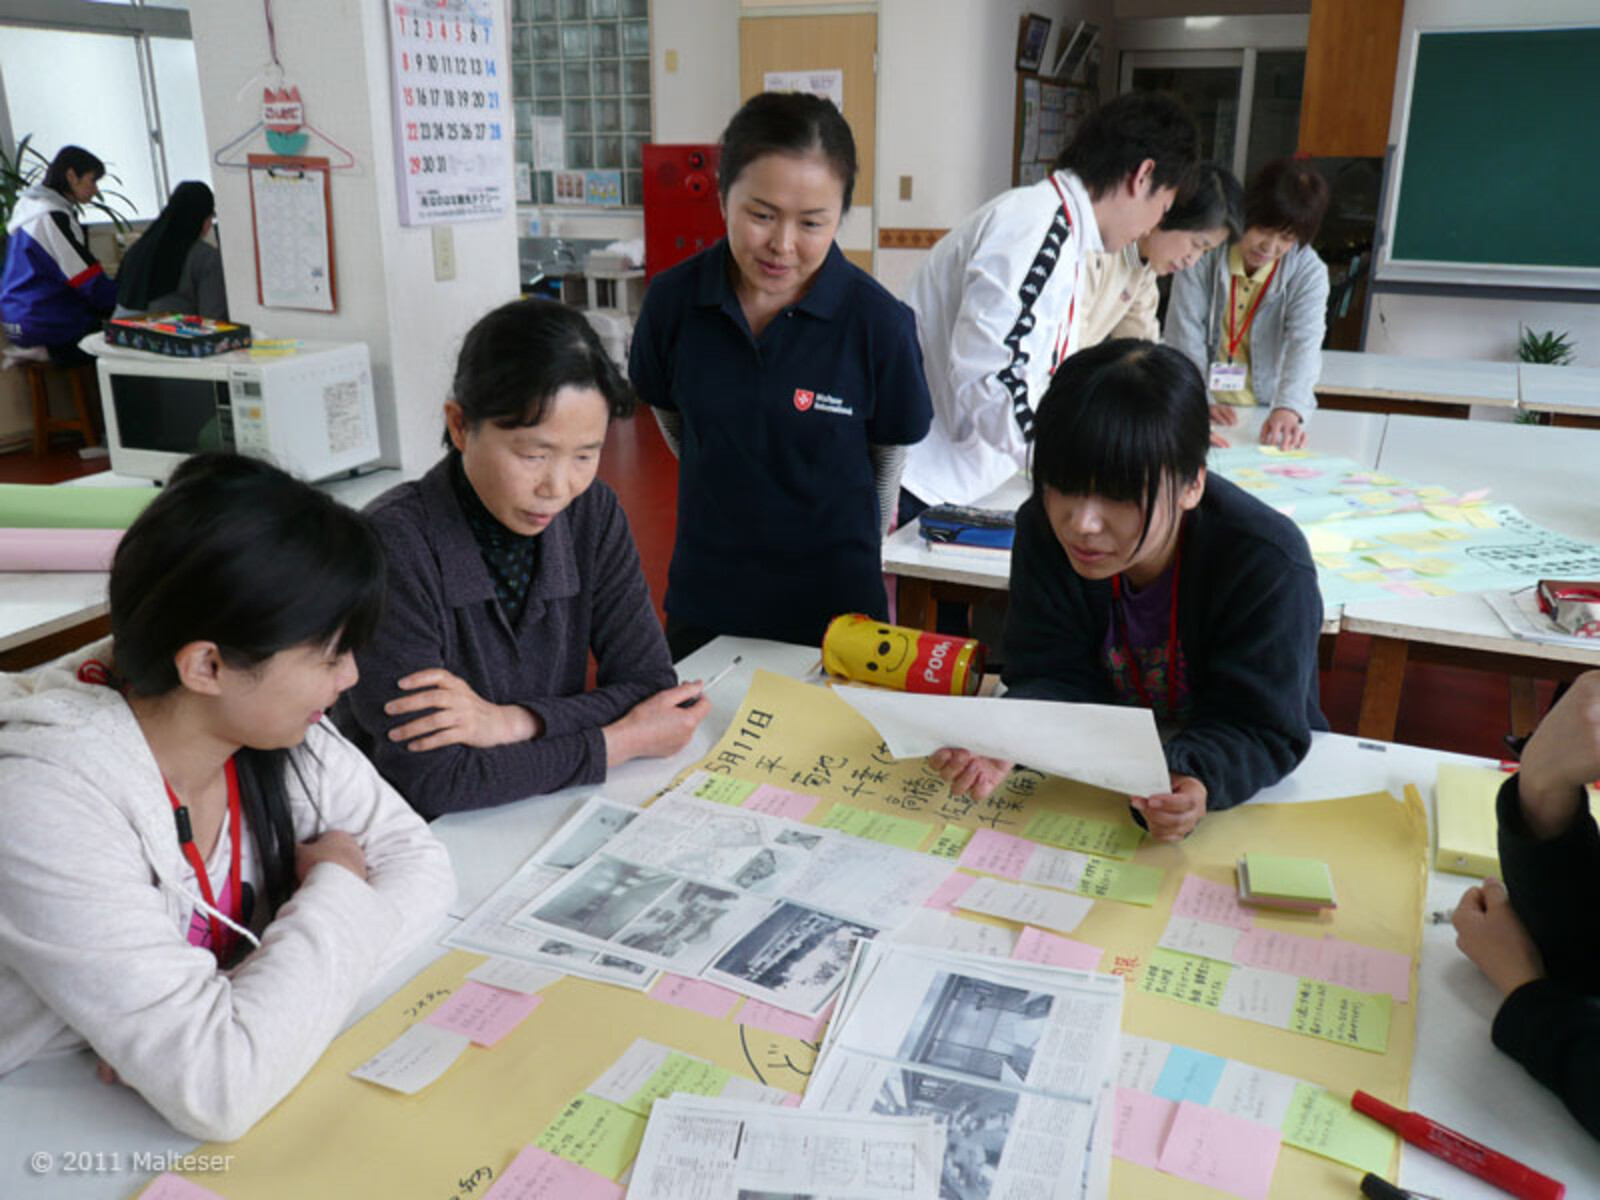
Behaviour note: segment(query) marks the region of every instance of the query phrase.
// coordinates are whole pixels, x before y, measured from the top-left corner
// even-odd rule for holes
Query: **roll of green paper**
[[[63,528],[126,529],[139,514],[160,492],[154,487],[115,488],[9,484],[0,486],[0,528]]]

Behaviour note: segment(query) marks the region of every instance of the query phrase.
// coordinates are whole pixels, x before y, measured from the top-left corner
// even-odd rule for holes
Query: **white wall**
[[[262,308],[257,304],[248,182],[244,171],[217,169],[215,184],[231,315],[272,336],[366,342],[372,355],[385,463],[419,470],[440,453],[441,411],[461,336],[481,314],[518,293],[515,217],[453,224],[456,278],[446,283],[433,280],[431,231],[399,225],[388,63],[389,43],[382,4],[332,5],[315,0],[280,0],[273,8],[279,55],[302,92],[307,119],[352,151],[357,169],[333,172],[331,188],[338,312],[324,314]],[[245,86],[266,55],[258,0],[210,0],[190,8],[208,142],[213,149],[233,139],[259,118],[261,83]],[[314,137],[306,152],[338,157]]]
[[[651,13],[652,57],[651,83],[654,109],[654,141],[665,143],[715,142],[739,104],[739,0],[654,0]],[[667,71],[668,53],[676,58],[676,71]]]
[[[1578,364],[1600,367],[1600,294],[1596,303],[1583,304],[1537,301],[1379,294],[1374,297],[1365,337],[1368,351],[1431,357],[1514,360],[1519,322],[1534,329],[1567,331],[1576,346]],[[1526,0],[1511,10],[1500,0],[1407,0],[1402,27],[1401,51],[1389,138],[1391,146],[1398,143],[1407,101],[1405,93],[1412,37],[1417,29],[1466,29],[1485,26],[1560,24],[1565,23],[1593,24],[1600,19],[1600,7],[1592,0]],[[1551,119],[1579,119],[1576,113],[1565,118],[1554,114]]]

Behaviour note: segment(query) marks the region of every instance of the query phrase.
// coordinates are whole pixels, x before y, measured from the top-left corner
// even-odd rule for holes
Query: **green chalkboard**
[[[1420,33],[1412,82],[1390,259],[1396,263],[1434,262],[1472,266],[1600,268],[1600,29],[1600,28]]]

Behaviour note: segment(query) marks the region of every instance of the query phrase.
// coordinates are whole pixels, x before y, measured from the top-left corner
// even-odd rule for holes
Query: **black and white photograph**
[[[555,836],[550,843],[538,856],[539,861],[548,866],[564,870],[575,868],[585,862],[603,846],[624,829],[639,815],[639,810],[592,797],[585,805]]]
[[[940,972],[934,976],[898,1054],[899,1059],[1008,1084],[1025,1084],[1052,1009],[1052,995],[952,973]]]
[[[878,929],[787,901],[779,903],[767,917],[741,938],[718,959],[708,977],[719,978],[747,994],[762,993],[762,997],[781,1008],[811,1013],[819,1011],[841,982],[857,939],[876,938]]]
[[[602,855],[576,872],[553,892],[538,899],[522,917],[566,929],[584,937],[602,941],[611,939],[680,881],[677,876],[637,866]]]
[[[938,1117],[945,1122],[949,1140],[941,1171],[940,1200],[986,1200],[998,1178],[1001,1158],[1015,1119],[1019,1096],[1014,1093],[908,1069],[886,1074],[872,1111],[885,1115]]]
[[[711,959],[717,951],[748,925],[751,904],[740,892],[684,880],[679,885],[612,938],[618,946],[672,964],[673,969],[692,973]]]

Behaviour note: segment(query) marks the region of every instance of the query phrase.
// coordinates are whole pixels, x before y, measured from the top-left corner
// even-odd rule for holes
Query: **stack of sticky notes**
[[[1507,777],[1506,772],[1493,768],[1441,763],[1437,768],[1435,799],[1437,842],[1436,869],[1481,878],[1499,875],[1497,805],[1497,796]],[[1590,810],[1600,812],[1600,790],[1593,784],[1589,789]]]
[[[1251,853],[1238,860],[1237,867],[1240,902],[1252,905],[1315,912],[1338,907],[1329,865],[1320,860],[1277,855]]]

